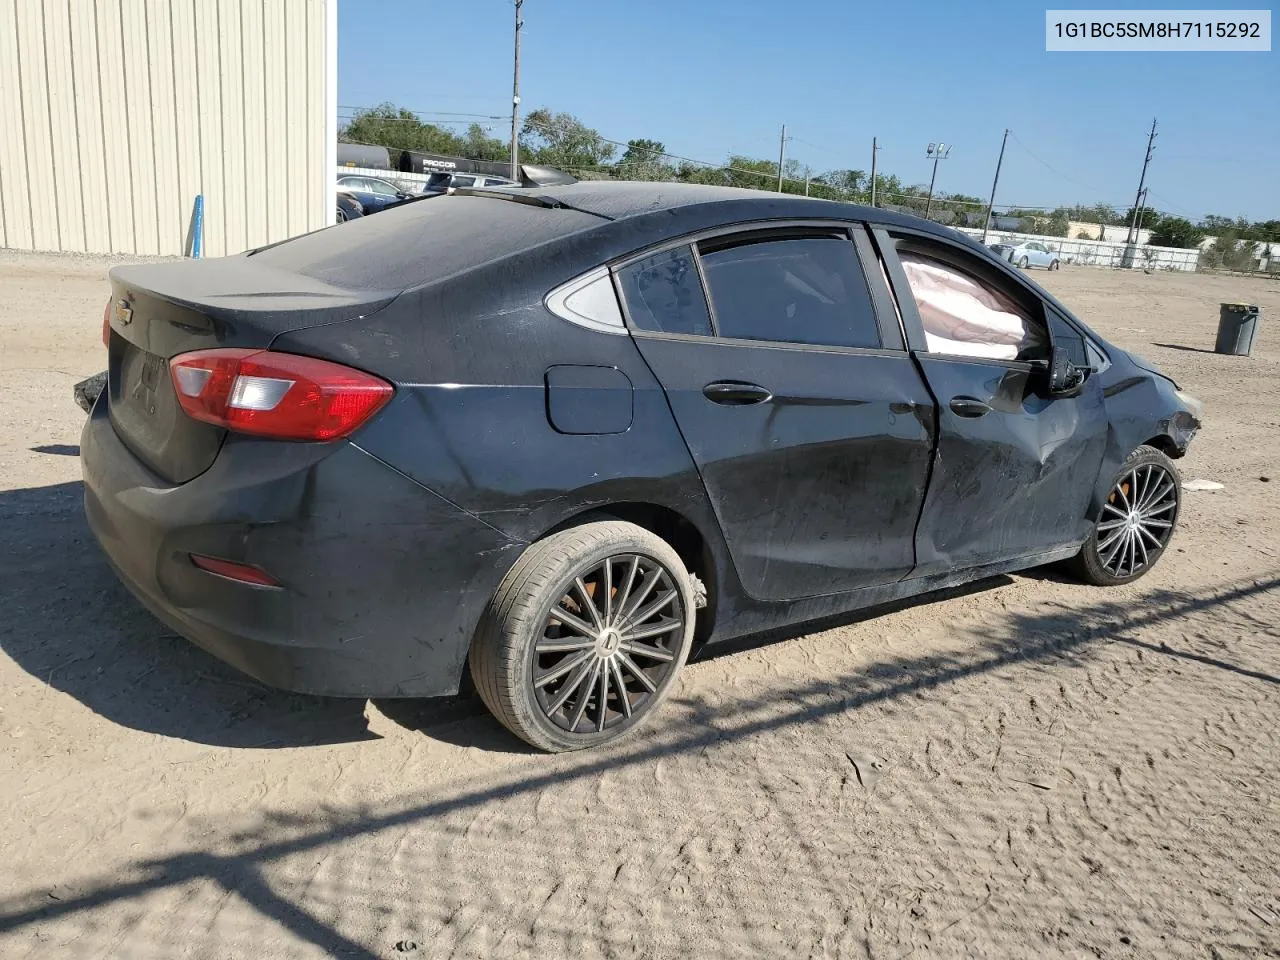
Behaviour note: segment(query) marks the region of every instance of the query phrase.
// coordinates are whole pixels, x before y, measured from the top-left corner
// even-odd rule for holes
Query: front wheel
[[[689,652],[693,637],[695,601],[691,578],[677,553],[664,540],[634,524],[611,520],[589,523],[553,535],[530,546],[504,578],[482,618],[470,652],[470,669],[481,699],[500,722],[532,746],[558,753],[598,745],[630,733],[654,713],[669,693]]]
[[[1088,584],[1110,586],[1133,582],[1149,572],[1166,549],[1176,526],[1180,509],[1181,480],[1175,465],[1164,453],[1144,445],[1133,452],[1122,466],[1100,511],[1092,533],[1077,556],[1068,562],[1071,572]]]
[[[1049,270],[1054,271],[1058,270],[1060,267],[1060,262],[1056,259],[1051,262],[1049,266]]]

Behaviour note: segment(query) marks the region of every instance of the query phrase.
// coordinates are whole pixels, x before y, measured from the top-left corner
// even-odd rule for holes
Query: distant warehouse
[[[237,252],[326,225],[333,221],[336,132],[336,0],[19,0],[0,19],[0,247],[35,250],[178,255],[189,250],[195,197],[203,196],[203,253],[213,256]]]

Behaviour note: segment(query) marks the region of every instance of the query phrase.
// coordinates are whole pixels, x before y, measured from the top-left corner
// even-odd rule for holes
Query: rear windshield
[[[401,290],[451,276],[478,265],[500,259],[602,224],[601,218],[564,208],[554,209],[492,198],[442,195],[420,200],[288,240],[250,255],[256,262],[350,289]]]

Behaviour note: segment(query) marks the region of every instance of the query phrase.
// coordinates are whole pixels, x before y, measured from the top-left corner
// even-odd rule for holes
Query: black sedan
[[[322,694],[415,697],[454,694],[468,669],[484,702],[515,734],[548,751],[596,745],[633,730],[667,697],[691,649],[1059,560],[1091,584],[1123,584],[1145,575],[1166,550],[1178,519],[1181,488],[1175,464],[1199,427],[1199,405],[1145,361],[1111,345],[1014,268],[950,229],[882,210],[750,191],[671,184],[584,183],[530,190],[465,190],[226,259],[116,267],[105,322],[110,377],[84,428],[82,455],[88,521],[117,572],[143,603],[189,639],[270,685]]]

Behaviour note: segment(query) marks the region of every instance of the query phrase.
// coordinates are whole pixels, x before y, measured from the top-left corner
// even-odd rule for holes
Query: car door
[[[364,178],[369,201],[365,204],[367,213],[382,211],[388,204],[396,202],[401,199],[401,192],[393,185],[377,178]]]
[[[933,407],[927,390],[904,348],[888,292],[865,230],[829,225],[777,226],[705,237],[650,252],[615,267],[615,277],[635,342],[666,392],[672,412],[699,471],[744,589],[757,600],[785,600],[836,593],[901,579],[914,565],[914,530],[924,494],[933,439]]]
[[[366,177],[346,177],[339,180],[339,186],[351,192],[360,203],[366,214],[371,214],[381,210],[385,203],[375,190],[373,185],[376,181]]]
[[[936,457],[917,535],[917,576],[1050,553],[1081,543],[1091,529],[1086,515],[1106,445],[1107,423],[1099,379],[1089,376],[1075,397],[1049,397],[1047,389],[1050,349],[1064,349],[1080,366],[1088,365],[1082,334],[1048,305],[1023,278],[961,244],[910,231],[875,231],[902,314],[907,340],[937,403],[939,420]]]

